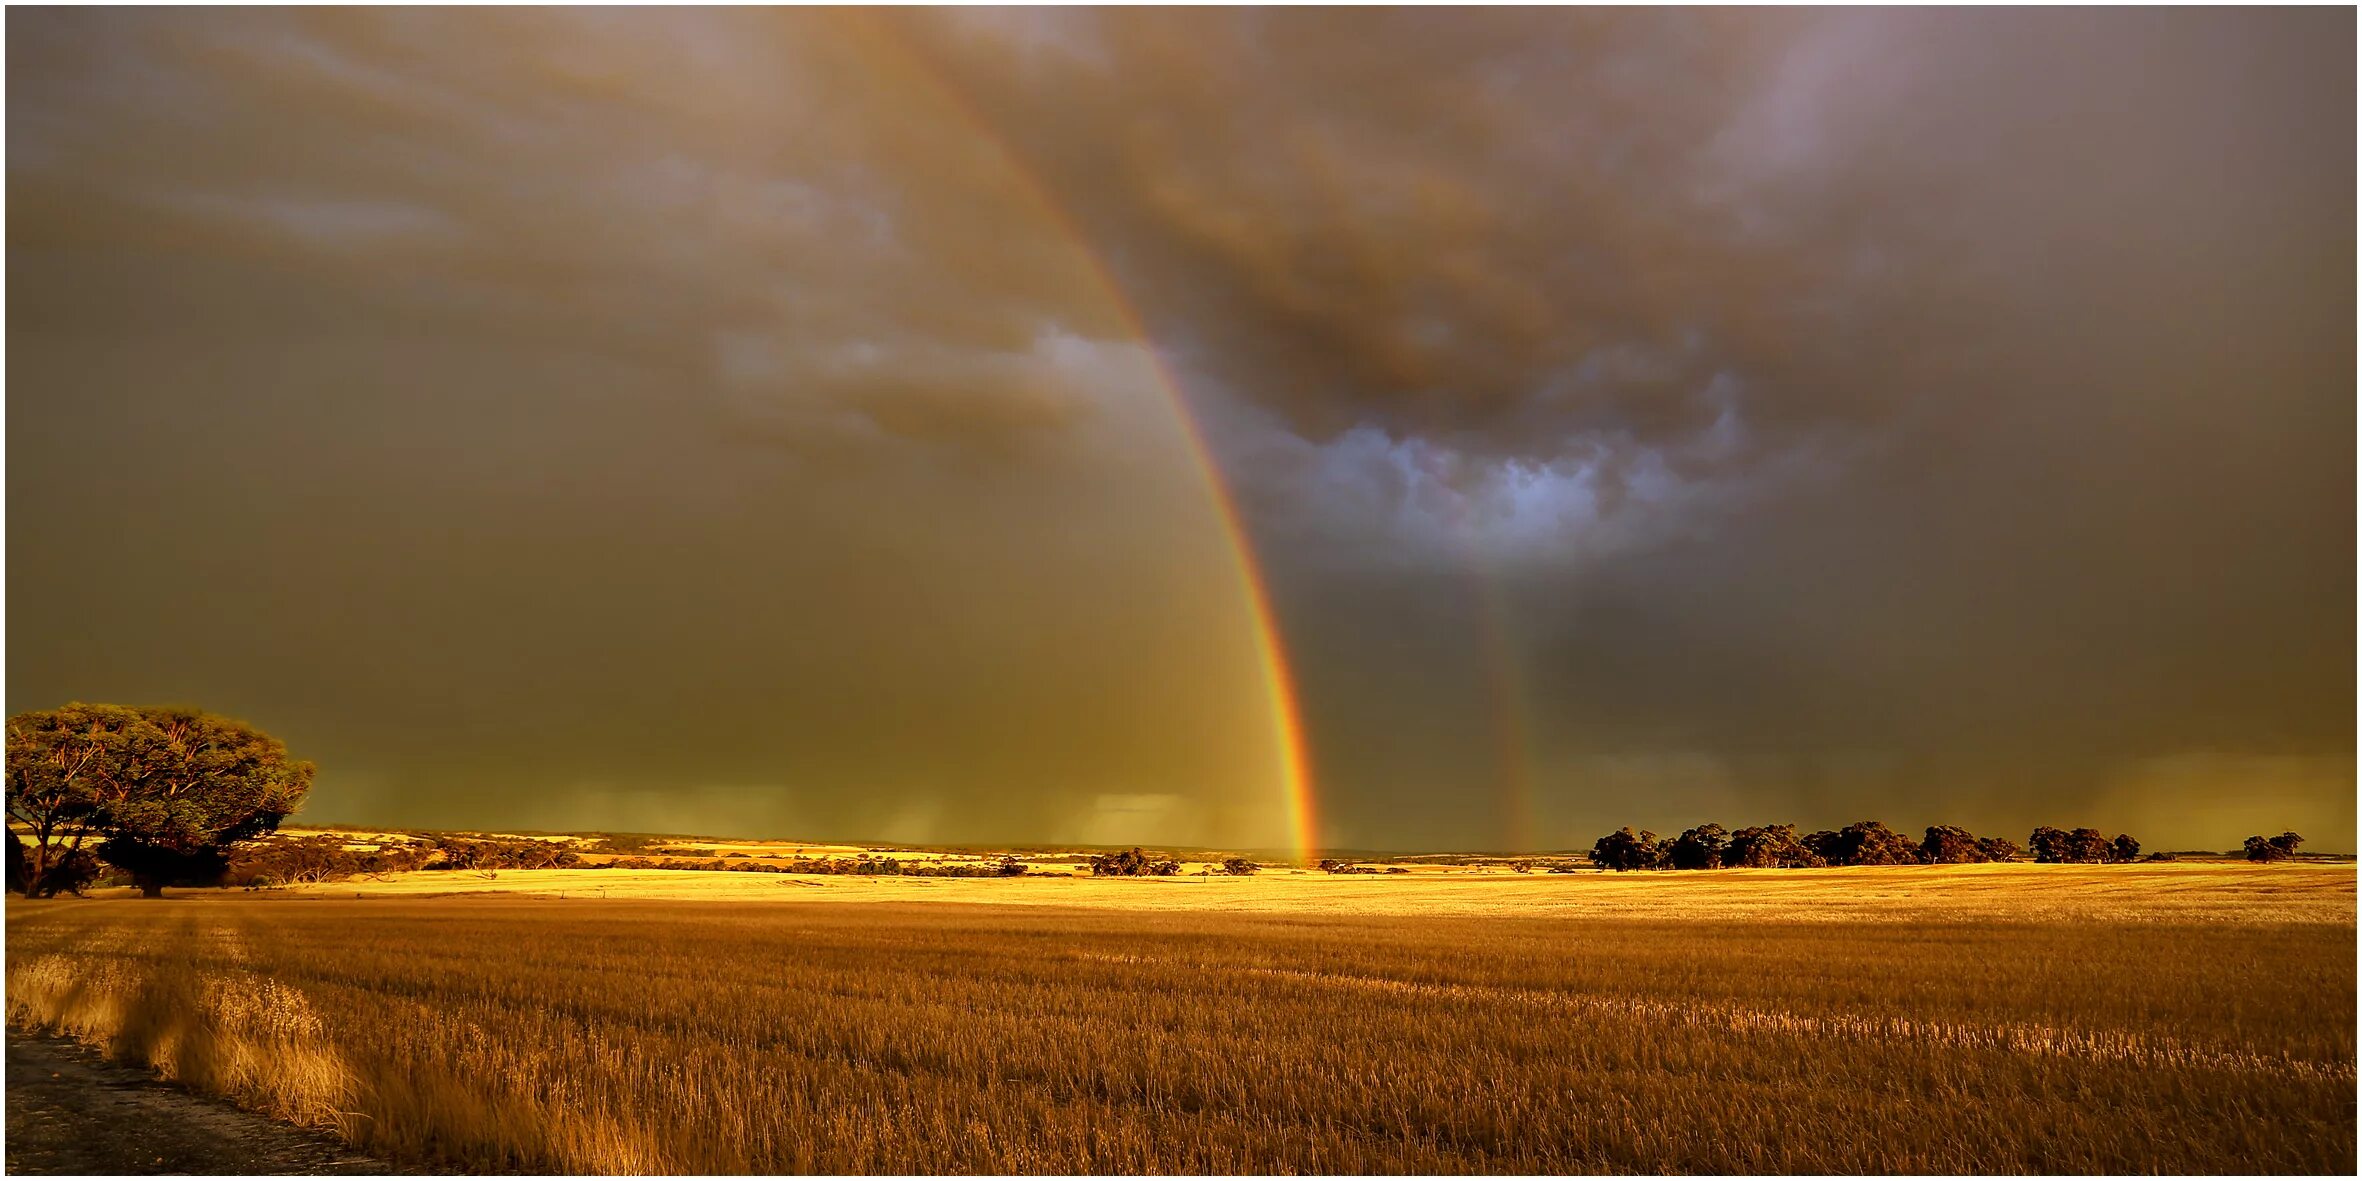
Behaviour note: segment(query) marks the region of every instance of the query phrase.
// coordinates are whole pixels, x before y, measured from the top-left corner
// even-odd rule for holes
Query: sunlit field
[[[838,882],[817,902],[775,878],[722,902],[542,894],[352,898],[350,890],[9,904],[7,1001],[12,1022],[59,1029],[410,1166],[579,1172],[2350,1172],[2355,1165],[2354,873],[2339,866],[2012,868],[1336,881],[1286,875],[1233,882]],[[1459,890],[1491,913],[1415,913]],[[952,886],[970,906],[909,901]]]

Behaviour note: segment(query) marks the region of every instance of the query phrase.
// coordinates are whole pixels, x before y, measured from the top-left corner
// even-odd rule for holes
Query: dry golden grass
[[[763,874],[761,900],[721,903],[519,895],[445,898],[195,895],[179,900],[10,904],[7,996],[11,1021],[60,1027],[412,1165],[567,1172],[2350,1172],[2355,1164],[2355,938],[2353,870],[2001,867],[1983,872],[1906,870],[1592,878],[1254,879],[1241,883],[890,882],[974,900],[1011,885],[1041,903],[1062,886],[1087,906],[831,905]],[[1332,905],[1393,887],[1404,909],[1446,884],[1495,914],[1345,914]],[[1217,899],[1215,909],[1173,909],[1173,898]],[[288,1072],[220,1064],[300,1062]]]
[[[1166,911],[1237,911],[1331,915],[1639,917],[1781,921],[1924,920],[2292,921],[2353,924],[2357,876],[2352,865],[2263,865],[2217,862],[2095,866],[2025,864],[1614,874],[1595,873],[1423,872],[1401,875],[1339,875],[1271,868],[1251,877],[1095,878],[1054,870],[1013,879],[823,876],[668,870],[503,870],[495,877],[431,870],[371,880],[292,888],[305,896],[387,898],[479,893],[618,900],[728,901],[939,902]]]

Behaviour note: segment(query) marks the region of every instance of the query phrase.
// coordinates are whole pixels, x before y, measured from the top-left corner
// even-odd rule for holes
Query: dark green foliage
[[[1589,855],[1595,866],[1619,872],[1660,868],[1664,863],[1664,851],[1656,834],[1646,830],[1638,832],[1627,826],[1596,841]]]
[[[1737,868],[1812,868],[1828,864],[1823,856],[1807,845],[1792,823],[1744,828],[1733,834],[1725,854],[1725,865]]]
[[[1852,866],[1918,864],[1920,847],[1880,822],[1864,821],[1848,825],[1822,844],[1813,848],[1828,864]]]
[[[2119,834],[2110,844],[2108,860],[2114,863],[2129,863],[2141,860],[2141,850],[2139,842],[2128,834]]]
[[[2077,828],[2068,835],[2067,846],[2068,851],[2067,860],[2076,863],[2103,863],[2111,860],[2112,842],[2096,828]]]
[[[2033,854],[2038,863],[2061,863],[2069,860],[2068,833],[2053,827],[2040,825],[2031,833],[2027,847]]]
[[[1920,860],[1930,864],[1953,864],[1980,863],[1991,860],[1982,843],[1965,829],[1955,826],[1929,826],[1919,850]]]
[[[314,774],[312,764],[289,759],[282,743],[242,723],[184,707],[129,707],[75,703],[57,710],[20,714],[9,722],[9,810],[40,830],[71,834],[66,850],[78,849],[85,833],[103,836],[99,857],[131,873],[145,895],[158,896],[166,883],[219,880],[230,845],[271,831],[300,805]]]
[[[7,740],[6,810],[10,819],[27,827],[32,841],[19,849],[24,859],[21,875],[10,880],[10,890],[23,889],[37,897],[51,861],[80,850],[91,831],[88,823],[93,807],[98,762],[121,743],[116,733],[136,721],[136,711],[118,706],[73,703],[56,710],[25,713],[10,719]]]
[[[1170,876],[1179,873],[1179,864],[1175,860],[1154,858],[1136,847],[1125,851],[1093,855],[1090,860],[1093,875],[1102,876]]]
[[[2102,863],[2116,860],[2115,843],[2097,829],[2079,828],[2068,832],[2045,825],[2036,829],[2029,840],[2029,847],[2039,863]]]
[[[1666,847],[1665,856],[1672,869],[1711,869],[1721,867],[1729,842],[1727,831],[1717,824],[1708,823],[1684,831]]]
[[[2247,859],[2253,861],[2276,861],[2293,859],[2304,838],[2290,830],[2276,837],[2266,838],[2259,835],[2248,837],[2242,851]]]
[[[1984,859],[1989,862],[2008,862],[2017,859],[2022,853],[2021,847],[2008,838],[1996,836],[1981,838],[1977,842]]]
[[[1259,865],[1249,858],[1234,856],[1226,859],[1222,864],[1222,873],[1239,876],[1252,875],[1258,871]]]
[[[99,859],[86,849],[65,850],[48,862],[39,878],[32,881],[28,894],[32,897],[50,898],[66,892],[80,897],[101,876],[102,868]]]
[[[183,848],[153,840],[110,836],[96,848],[99,858],[129,874],[146,897],[159,897],[166,886],[201,888],[222,886],[228,867],[228,852],[212,845]]]

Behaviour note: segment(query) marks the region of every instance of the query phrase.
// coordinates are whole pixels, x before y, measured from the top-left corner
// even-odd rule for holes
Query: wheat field
[[[478,1171],[767,1173],[2351,1172],[2355,1165],[2355,880],[2351,867],[2119,867],[2112,872],[2018,865],[1906,888],[1909,869],[1882,871],[1912,904],[1861,902],[1862,871],[1598,878],[1456,883],[1489,896],[1491,911],[1326,913],[1318,906],[1176,907],[1188,885],[1098,890],[1074,906],[780,900],[595,899],[574,891],[431,898],[193,893],[177,899],[8,904],[6,993],[11,1022],[65,1032],[280,1117],[329,1128],[400,1165]],[[1280,877],[1242,887],[1287,900],[1339,883]],[[1548,886],[1565,905],[1529,914],[1503,900]],[[1751,912],[1747,893],[1768,876],[1785,906]],[[937,883],[973,902],[1000,882]]]

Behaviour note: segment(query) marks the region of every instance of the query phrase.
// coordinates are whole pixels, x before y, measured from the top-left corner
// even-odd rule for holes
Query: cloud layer
[[[2151,844],[2235,844],[2237,824],[2353,827],[2353,16],[2336,13],[1175,12],[17,13],[9,21],[11,702],[181,696],[250,715],[320,754],[323,811],[406,823],[611,824],[962,839],[1278,840],[1270,746],[1233,559],[1149,350],[1176,374],[1255,535],[1296,665],[1335,844],[1573,844],[1601,824],[1770,819],[2136,826]],[[2204,791],[2276,801],[2252,821],[2189,802]]]

